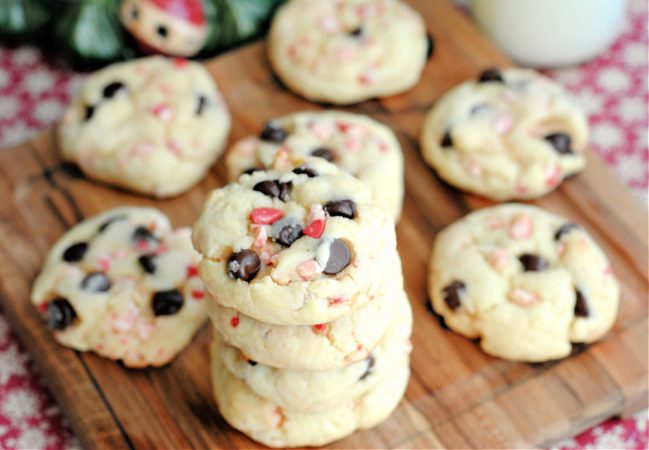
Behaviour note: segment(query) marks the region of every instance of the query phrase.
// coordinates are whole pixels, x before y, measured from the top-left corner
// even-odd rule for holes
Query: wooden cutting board
[[[509,63],[450,2],[415,0],[410,1],[424,15],[437,46],[418,86],[403,95],[363,103],[347,109],[370,115],[390,125],[398,134],[406,159],[406,193],[404,213],[398,227],[399,250],[402,257],[407,288],[415,313],[411,378],[406,398],[388,421],[372,430],[360,432],[333,445],[338,448],[383,447],[416,448],[492,448],[545,446],[559,438],[572,435],[613,415],[631,412],[647,405],[647,212],[616,181],[596,156],[590,155],[586,172],[564,183],[558,191],[535,203],[584,225],[605,250],[623,287],[620,313],[612,331],[599,344],[579,348],[566,360],[541,364],[514,363],[486,356],[475,343],[444,329],[427,308],[426,277],[429,252],[437,231],[472,210],[492,204],[446,186],[421,160],[417,141],[424,113],[443,92],[486,67]],[[222,184],[224,170],[219,162],[206,180],[188,194],[172,200],[155,201],[91,183],[59,159],[51,130],[20,146],[0,152],[0,262],[1,298],[5,313],[38,366],[85,448],[249,448],[257,445],[228,426],[219,415],[212,400],[207,359],[208,326],[172,364],[162,369],[135,371],[96,356],[72,351],[58,345],[29,302],[30,287],[49,248],[65,230],[87,217],[122,204],[153,205],[168,213],[176,226],[192,225],[207,193]],[[261,42],[227,54],[207,63],[230,104],[234,125],[231,141],[258,131],[267,118],[293,111],[318,108],[284,90],[270,71]]]

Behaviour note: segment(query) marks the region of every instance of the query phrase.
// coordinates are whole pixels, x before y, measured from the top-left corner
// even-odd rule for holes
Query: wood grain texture
[[[485,355],[476,344],[443,328],[427,307],[426,275],[430,248],[438,231],[471,210],[491,205],[489,201],[461,193],[442,182],[422,161],[417,142],[424,113],[445,90],[489,66],[509,64],[449,2],[414,0],[410,2],[424,15],[436,42],[436,51],[417,87],[405,94],[355,105],[347,110],[371,115],[394,128],[403,147],[406,163],[406,194],[403,217],[397,229],[407,288],[414,310],[412,376],[405,399],[388,421],[370,431],[359,432],[331,446],[335,448],[397,447],[402,448],[532,447],[546,445],[559,438],[569,436],[608,417],[647,406],[647,213],[615,180],[596,156],[589,155],[587,171],[536,203],[585,225],[605,250],[623,287],[620,313],[612,331],[601,342],[576,351],[566,360],[531,365],[505,361]],[[24,145],[0,152],[0,256],[1,299],[6,315],[43,373],[85,448],[248,448],[258,446],[228,426],[219,415],[211,398],[207,354],[209,331],[206,327],[174,363],[162,369],[134,371],[91,354],[76,353],[58,345],[29,302],[30,287],[49,248],[66,229],[84,218],[121,204],[154,205],[169,215],[176,226],[193,224],[207,192],[221,185],[225,174],[220,162],[205,180],[189,193],[173,200],[155,201],[89,182],[57,156],[54,136],[50,130]],[[320,108],[285,91],[270,72],[261,42],[220,57],[206,64],[225,94],[233,116],[232,141],[257,131],[268,118],[297,110]]]

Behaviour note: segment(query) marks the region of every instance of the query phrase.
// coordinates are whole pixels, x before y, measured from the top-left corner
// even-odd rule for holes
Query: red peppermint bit
[[[230,321],[230,325],[234,328],[236,328],[239,324],[240,320],[238,316],[233,316]]]
[[[335,306],[343,303],[344,301],[344,299],[340,297],[329,298],[329,306]]]
[[[164,245],[160,245],[155,251],[156,256],[157,255],[160,255],[165,253],[168,252],[169,249],[165,246]]]
[[[362,351],[364,348],[363,344],[358,343],[357,346],[357,351]]]
[[[101,257],[103,258],[98,258],[98,265],[100,268],[102,272],[106,272],[110,269],[111,263],[110,259]]]
[[[43,303],[39,305],[39,309],[42,314],[44,314],[46,313],[48,308],[48,304],[47,303]]]
[[[175,57],[174,62],[175,67],[181,69],[187,67],[188,63],[189,63],[187,59],[181,58],[176,58]]]
[[[99,343],[94,347],[99,351],[103,351],[105,347],[103,343]]]
[[[553,187],[557,185],[561,182],[562,178],[561,166],[555,165],[549,172],[547,178],[546,177],[545,183],[547,187]]]
[[[285,416],[282,409],[280,407],[276,407],[273,414],[273,425],[276,427],[281,427],[283,424],[285,420]]]
[[[204,299],[205,296],[205,292],[202,290],[193,290],[191,293],[192,297],[197,300],[201,300]]]
[[[281,210],[273,208],[255,208],[250,214],[250,220],[255,224],[272,224],[276,222],[282,218],[284,214]]]
[[[136,241],[136,247],[140,250],[148,250],[149,246],[149,241],[145,239],[141,239],[141,240]]]
[[[303,234],[317,239],[321,236],[324,230],[325,226],[325,220],[319,219],[312,222],[303,230]]]
[[[327,324],[317,324],[312,326],[313,329],[316,334],[326,334],[328,328]]]
[[[340,131],[344,133],[351,127],[351,124],[343,122],[337,122],[337,126]]]
[[[197,266],[193,265],[191,265],[187,267],[187,272],[186,276],[187,278],[191,278],[199,275],[199,274]]]

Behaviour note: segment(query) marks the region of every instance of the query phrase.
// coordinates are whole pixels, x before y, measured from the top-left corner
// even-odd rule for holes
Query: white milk
[[[485,33],[506,53],[522,66],[551,67],[573,65],[593,58],[608,48],[618,35],[622,26],[626,10],[626,0],[471,0],[470,4],[474,17]]]

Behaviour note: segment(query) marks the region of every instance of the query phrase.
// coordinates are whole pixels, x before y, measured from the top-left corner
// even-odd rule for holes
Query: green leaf
[[[204,0],[207,18],[209,25],[209,32],[204,51],[211,52],[224,49],[251,39],[260,35],[265,32],[271,16],[275,9],[283,0]]]
[[[119,10],[120,0],[82,0],[71,4],[63,10],[62,16],[56,23],[54,33],[58,48],[66,57],[71,58],[73,62],[98,63],[104,63],[124,58],[128,53],[124,43],[121,26],[119,19]]]
[[[7,38],[14,39],[23,39],[33,37],[45,23],[48,19],[48,14],[40,0],[0,0],[2,4],[0,7],[0,35]]]

